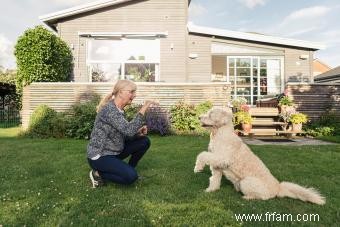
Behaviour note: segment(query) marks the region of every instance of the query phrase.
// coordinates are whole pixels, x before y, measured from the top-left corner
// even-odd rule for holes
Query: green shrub
[[[245,124],[251,124],[252,122],[252,118],[249,112],[241,111],[234,113],[233,117],[233,121],[234,125]]]
[[[137,113],[140,109],[143,106],[139,104],[134,104],[133,102],[133,104],[126,106],[124,109],[125,116],[128,121],[130,121],[135,117]]]
[[[94,95],[90,100],[83,103],[78,103],[72,106],[70,110],[66,112],[67,118],[67,123],[66,136],[71,138],[82,139],[89,139],[92,131],[97,113],[96,112],[96,107],[99,103],[100,99],[100,95]]]
[[[306,115],[302,113],[294,113],[293,115],[292,113],[289,119],[289,123],[290,122],[294,124],[297,124],[306,123],[308,119],[307,115]]]
[[[35,109],[30,118],[28,130],[27,128],[26,132],[22,135],[34,138],[51,138],[49,137],[61,138],[65,136],[65,125],[66,125],[64,116],[60,113],[58,113],[47,105],[40,105]]]
[[[210,102],[205,102],[198,105],[197,106],[188,104],[182,101],[181,101],[173,105],[170,109],[170,114],[171,126],[173,130],[177,133],[202,133],[204,130],[201,126],[199,119],[200,115],[206,112],[212,107],[212,103]]]
[[[288,96],[283,96],[279,99],[278,106],[284,106],[282,105],[289,106],[293,106],[294,104],[293,100]]]
[[[212,102],[208,101],[201,103],[196,106],[195,109],[197,116],[201,116],[200,115],[205,113],[209,111],[207,110],[210,110],[213,106]]]
[[[72,71],[72,52],[64,41],[42,26],[36,26],[35,28],[26,30],[23,35],[19,37],[15,47],[15,53],[18,71],[16,81],[18,87],[20,88],[29,84],[32,82],[52,82],[67,81]]]
[[[334,112],[330,111],[331,112],[326,112],[318,119],[308,123],[304,128],[308,135],[315,136],[331,136],[340,135],[340,119],[338,115]]]
[[[306,133],[311,136],[315,137],[324,136],[333,136],[335,131],[336,130],[332,127],[320,126],[322,127],[309,128],[305,129]]]

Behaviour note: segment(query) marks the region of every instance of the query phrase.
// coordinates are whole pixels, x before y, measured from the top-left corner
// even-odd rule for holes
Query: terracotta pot
[[[250,124],[242,124],[242,128],[245,133],[249,133],[251,131],[252,127],[252,125]]]
[[[298,124],[292,124],[292,131],[297,132],[303,131],[302,130],[302,123]]]

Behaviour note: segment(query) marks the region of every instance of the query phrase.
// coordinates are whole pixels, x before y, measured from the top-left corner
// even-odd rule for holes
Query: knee
[[[132,171],[128,171],[130,172],[126,175],[125,182],[127,185],[133,184],[138,178],[137,172],[134,170],[130,170]]]
[[[151,146],[151,142],[149,138],[145,136],[144,138],[143,136],[143,141],[142,139],[143,143],[145,150],[146,150]]]

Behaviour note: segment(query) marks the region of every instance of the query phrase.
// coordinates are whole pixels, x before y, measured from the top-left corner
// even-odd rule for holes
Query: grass
[[[340,135],[336,135],[338,136],[321,136],[316,139],[318,139],[331,142],[340,143]]]
[[[14,137],[17,136],[20,130],[20,127],[13,127],[11,128],[0,128],[0,138]]]
[[[114,184],[92,190],[88,177],[89,167],[86,160],[86,140],[27,139],[3,136],[7,133],[16,134],[11,130],[5,132],[0,129],[0,168],[0,226],[149,226],[274,226],[286,226],[292,224],[311,226],[335,226],[339,219],[340,195],[339,187],[340,183],[340,145],[322,146],[251,146],[252,150],[259,156],[278,179],[318,188],[327,199],[325,207],[287,198],[264,201],[244,201],[240,193],[236,192],[228,181],[224,179],[220,191],[205,194],[204,190],[208,185],[210,170],[206,167],[203,173],[194,174],[193,169],[196,155],[207,147],[208,137],[181,136],[163,137],[151,136],[152,146],[137,168],[138,172],[145,178],[130,186],[122,186]],[[233,214],[265,214],[266,212],[284,214],[319,214],[320,222],[237,222]]]

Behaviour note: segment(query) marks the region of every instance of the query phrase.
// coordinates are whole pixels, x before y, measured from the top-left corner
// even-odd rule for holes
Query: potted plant
[[[285,112],[288,107],[293,108],[294,108],[293,106],[294,104],[293,100],[288,96],[282,96],[279,100],[278,104],[279,110],[279,112]]]
[[[292,113],[289,120],[292,124],[292,130],[298,132],[302,130],[302,124],[307,122],[308,118],[307,115],[306,115],[302,113],[294,113],[293,115]]]
[[[234,113],[234,120],[233,120],[235,125],[237,125],[241,124],[242,128],[244,132],[249,133],[252,128],[252,118],[249,112],[241,111]]]
[[[244,105],[248,102],[247,101],[244,97],[238,97],[234,99],[233,99],[231,103],[232,105],[233,112],[236,112],[240,110],[242,105]]]

